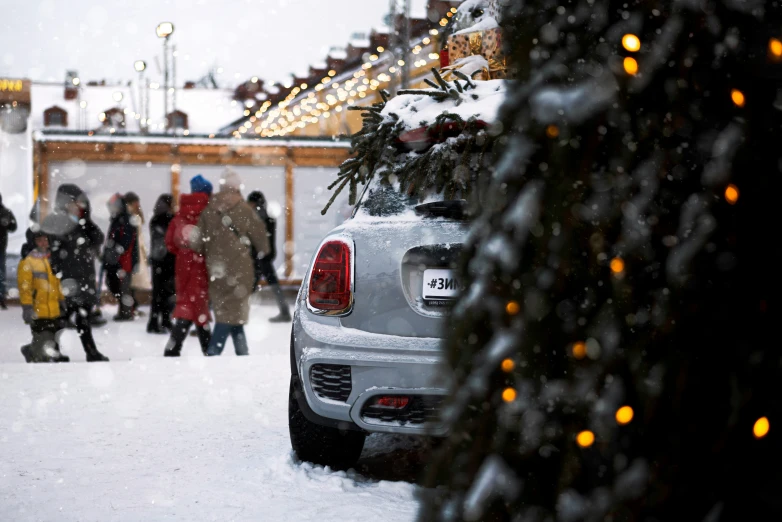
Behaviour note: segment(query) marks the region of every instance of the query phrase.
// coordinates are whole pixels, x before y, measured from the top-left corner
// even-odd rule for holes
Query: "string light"
[[[735,89],[731,89],[731,98],[734,104],[739,107],[743,107],[745,104],[745,96],[741,90]]]
[[[595,440],[594,432],[588,430],[584,430],[577,434],[576,439],[577,444],[583,448],[591,447]]]
[[[502,393],[502,397],[503,401],[508,402],[512,402],[516,399],[517,395],[517,394],[516,390],[510,387],[504,389]]]
[[[739,191],[736,185],[730,183],[726,188],[724,194],[725,199],[729,204],[734,205],[737,201],[739,197]]]
[[[356,104],[352,97],[365,98],[373,90],[382,89],[381,82],[390,82],[392,78],[389,74],[382,72],[369,82],[369,87],[355,86],[355,80],[343,81],[344,89],[336,82],[331,83],[331,79],[336,79],[337,71],[332,68],[323,79],[304,97],[300,96],[309,86],[303,83],[289,91],[284,100],[278,102],[276,109],[271,110],[272,101],[267,100],[256,110],[252,107],[255,112],[255,117],[260,124],[254,130],[260,129],[260,136],[266,137],[284,134],[317,122],[321,118],[328,118],[330,108],[337,112],[342,112],[345,102],[349,106]],[[339,100],[332,94],[328,94],[321,110],[314,109],[306,104],[313,102],[317,92],[329,89],[334,93],[339,88]],[[357,80],[366,75],[373,65],[383,64],[378,55],[372,54],[367,62],[361,65],[361,70],[354,72],[353,77]],[[425,36],[410,49],[413,54],[420,54],[426,46],[433,43],[429,36]],[[384,64],[391,75],[398,72],[397,64],[390,65],[387,60]],[[249,129],[243,125],[234,131],[233,135],[239,137]],[[414,65],[419,68],[427,65],[427,59],[415,60]],[[428,56],[431,61],[439,60],[439,53],[430,52]],[[438,35],[440,30],[433,28],[429,30],[429,35],[434,36]],[[444,17],[439,24],[444,27],[450,21]],[[378,54],[383,53],[386,49],[380,45],[376,49]],[[404,61],[398,60],[398,66],[404,65]]]
[[[552,139],[558,137],[559,133],[559,129],[556,125],[550,124],[552,125],[547,126],[546,131],[547,136]]]
[[[616,412],[615,417],[618,424],[623,425],[629,424],[632,420],[634,416],[634,412],[632,407],[626,405],[619,408]]]
[[[580,341],[573,344],[572,349],[573,356],[577,359],[581,360],[585,358],[587,354],[586,348],[586,344]]]
[[[764,416],[756,420],[753,427],[753,433],[756,439],[760,439],[766,436],[770,429],[770,423],[768,418]]]
[[[515,362],[511,359],[507,358],[502,361],[501,366],[502,371],[509,373],[514,370],[515,366]]]
[[[615,275],[619,275],[623,273],[625,268],[625,263],[620,257],[616,257],[611,260],[610,265],[610,269]]]
[[[638,62],[634,58],[630,57],[625,57],[623,63],[623,67],[627,74],[632,75],[636,75],[638,72]]]
[[[624,48],[628,51],[632,52],[636,52],[640,50],[641,43],[639,38],[633,34],[625,34],[622,38],[622,44]]]
[[[506,305],[506,310],[507,314],[512,316],[518,314],[520,310],[520,306],[518,302],[511,300]]]

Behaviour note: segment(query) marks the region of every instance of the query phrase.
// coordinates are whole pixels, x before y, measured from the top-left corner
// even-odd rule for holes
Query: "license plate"
[[[432,306],[441,306],[450,305],[460,292],[462,287],[455,271],[448,269],[425,269],[423,276],[423,287],[422,296],[426,304]]]

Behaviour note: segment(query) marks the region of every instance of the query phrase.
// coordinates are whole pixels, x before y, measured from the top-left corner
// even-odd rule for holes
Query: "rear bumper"
[[[344,429],[349,424],[367,432],[378,432],[429,435],[445,435],[445,430],[437,423],[417,423],[406,420],[394,421],[381,421],[364,416],[364,408],[374,398],[381,395],[403,395],[413,397],[445,396],[448,385],[447,372],[437,339],[398,338],[361,332],[341,327],[335,318],[308,318],[304,312],[298,314],[294,323],[293,360],[307,408],[313,415],[322,418],[320,424],[335,423]],[[312,367],[316,365],[332,365],[349,366],[351,387],[348,397],[344,401],[324,398],[313,389]]]

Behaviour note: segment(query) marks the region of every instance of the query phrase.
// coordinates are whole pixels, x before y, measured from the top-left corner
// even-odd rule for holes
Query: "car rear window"
[[[370,183],[363,193],[356,207],[356,212],[375,217],[384,217],[399,216],[406,213],[414,214],[416,206],[424,202],[443,201],[443,193],[429,195],[423,201],[416,196],[412,196],[402,193],[393,185],[375,178]]]

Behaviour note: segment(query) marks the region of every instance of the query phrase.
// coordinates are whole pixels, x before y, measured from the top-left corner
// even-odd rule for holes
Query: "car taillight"
[[[310,277],[308,297],[309,303],[313,309],[328,312],[336,313],[348,310],[352,304],[351,271],[352,258],[350,245],[342,240],[331,240],[322,245],[315,259]]]

